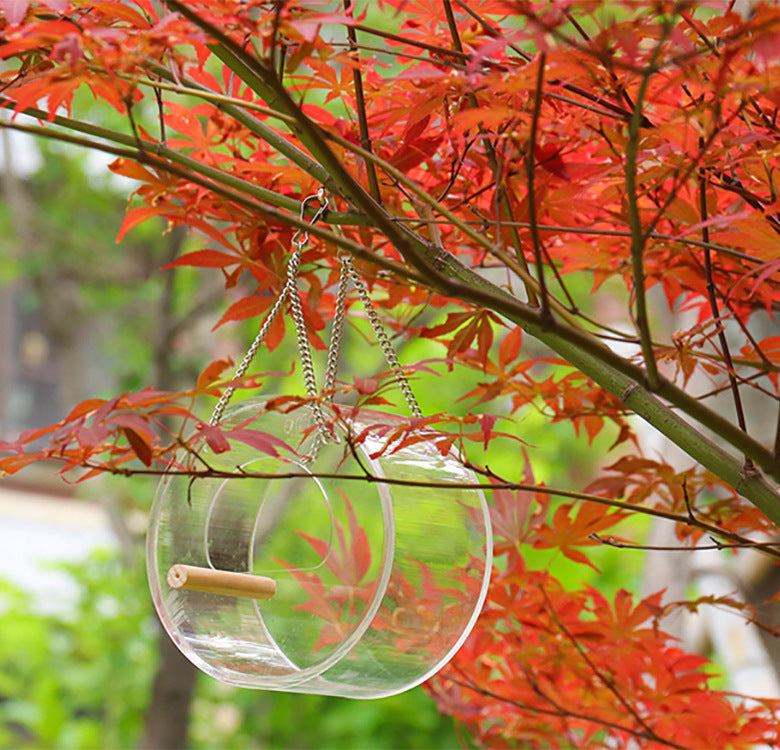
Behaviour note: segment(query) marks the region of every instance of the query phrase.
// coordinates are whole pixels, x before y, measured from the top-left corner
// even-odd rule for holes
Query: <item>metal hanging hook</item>
[[[326,195],[324,187],[320,186],[316,194],[308,196],[302,201],[299,216],[301,220],[305,219],[306,209],[309,204],[315,200],[319,201],[320,207],[311,220],[309,224],[313,225],[326,214],[329,208],[329,202]],[[302,247],[308,243],[309,236],[307,230],[300,228],[294,234],[290,244],[297,248]]]

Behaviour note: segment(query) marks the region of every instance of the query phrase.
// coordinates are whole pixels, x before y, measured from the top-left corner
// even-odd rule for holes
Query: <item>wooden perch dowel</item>
[[[276,582],[271,578],[242,573],[218,570],[181,564],[175,564],[169,570],[167,576],[167,583],[173,588],[238,597],[242,597],[267,600],[271,598],[276,592]]]

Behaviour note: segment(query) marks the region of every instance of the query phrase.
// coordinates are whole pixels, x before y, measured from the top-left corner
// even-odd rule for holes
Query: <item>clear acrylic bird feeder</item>
[[[344,439],[321,447],[315,461],[304,463],[291,458],[258,457],[246,444],[236,443],[228,453],[208,456],[209,466],[229,472],[239,466],[246,474],[278,474],[279,478],[191,479],[172,475],[161,483],[154,503],[147,552],[151,591],[162,622],[178,647],[194,663],[213,677],[239,686],[364,698],[387,696],[415,686],[436,672],[451,658],[471,630],[484,600],[491,566],[492,541],[485,499],[478,489],[447,488],[474,483],[474,477],[454,455],[443,455],[427,441],[371,457],[385,445],[380,434],[350,448],[346,433],[359,434],[371,424],[350,422],[339,427]],[[171,585],[168,574],[177,566],[231,572],[273,583],[273,591],[259,596],[192,590]],[[258,423],[258,428],[290,442],[300,435],[300,416],[264,411],[262,400],[252,400],[230,409],[223,424]],[[393,484],[343,478],[364,476],[366,469],[371,476],[401,483]],[[383,425],[393,420],[387,415],[380,415]]]
[[[245,687],[367,698],[388,696],[410,688],[430,677],[452,657],[472,629],[485,599],[492,561],[492,539],[488,509],[475,477],[454,452],[442,452],[434,442],[425,439],[405,445],[388,437],[403,420],[383,413],[329,419],[327,440],[323,440],[323,406],[303,407],[287,413],[267,408],[268,397],[245,400],[222,412],[230,393],[217,409],[223,430],[252,429],[281,440],[296,450],[273,457],[234,439],[228,452],[207,455],[211,476],[195,478],[173,472],[161,481],[153,504],[147,542],[147,566],[153,600],[165,629],[182,652],[199,668],[223,682]],[[344,275],[356,282],[373,326],[377,317],[347,260]],[[412,410],[419,410],[397,365],[389,357]],[[293,291],[298,260],[293,256],[285,292]],[[312,371],[308,353],[301,347],[304,370]],[[328,359],[328,381],[335,371],[335,356]],[[390,343],[375,326],[383,350]],[[299,319],[293,299],[293,313],[301,342]]]

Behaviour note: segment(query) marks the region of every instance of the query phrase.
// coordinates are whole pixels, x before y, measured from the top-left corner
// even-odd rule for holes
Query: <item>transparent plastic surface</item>
[[[154,604],[167,631],[184,654],[201,669],[224,682],[245,687],[368,698],[391,695],[418,685],[442,667],[454,654],[472,628],[485,598],[492,558],[492,538],[487,507],[481,490],[414,486],[409,483],[475,483],[475,477],[453,455],[445,456],[425,441],[371,458],[386,442],[372,432],[353,452],[345,440],[322,446],[313,462],[262,456],[242,442],[232,442],[230,452],[208,455],[208,466],[220,470],[274,475],[278,478],[191,478],[171,475],[161,481],[153,505],[147,543],[147,567]],[[168,570],[176,564],[269,577],[276,582],[276,594],[266,600],[174,588],[167,581]],[[302,409],[287,415],[263,410],[264,398],[245,401],[228,410],[222,423],[260,430],[296,447],[303,433]],[[345,426],[344,433],[358,434],[373,423],[392,424],[394,418],[385,414]],[[400,483],[388,484],[343,478],[367,473]]]

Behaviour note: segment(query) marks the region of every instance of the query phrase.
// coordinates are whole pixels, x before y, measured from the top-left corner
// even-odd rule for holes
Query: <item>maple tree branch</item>
[[[747,262],[759,265],[766,262],[760,259],[717,243],[703,241],[694,238],[663,233],[654,230],[647,233],[647,239],[672,242],[695,247],[708,248],[714,252]],[[625,230],[588,227],[579,227],[560,225],[538,224],[539,231],[552,231],[588,235],[622,237],[630,238],[632,234],[629,230]],[[530,222],[515,222],[516,226],[530,229]]]
[[[508,228],[517,265],[523,272],[524,276],[530,276],[528,265],[523,251],[522,242],[514,220],[514,214],[499,163],[494,146],[485,135],[483,139],[483,145],[494,176],[498,200],[498,209],[496,213],[496,236],[497,244],[501,244],[501,229],[503,225]],[[524,283],[528,303],[533,306],[538,305],[536,282],[532,284]],[[501,218],[502,211],[506,218]]]
[[[434,45],[387,31],[358,24],[352,24],[353,29],[430,52],[433,56],[428,58],[394,50],[390,52],[386,49],[365,46],[368,50],[434,63],[438,65],[447,65],[457,70],[464,70],[471,58],[467,53]],[[554,91],[547,91],[546,96],[607,118],[627,121],[630,116],[630,112],[578,86],[557,81],[550,82],[562,86],[562,88],[585,99],[587,104]],[[490,33],[496,37],[500,36],[500,32],[486,20],[461,0],[454,1],[469,15],[476,20]],[[529,62],[530,56],[511,43],[509,47],[523,59]]]
[[[708,545],[685,546],[661,545],[647,545],[629,542],[618,539],[611,535],[604,537],[595,532],[588,537],[604,545],[619,549],[640,550],[645,551],[649,550],[658,551],[685,552],[691,553],[706,550],[743,549],[753,549],[762,551],[772,549],[776,551],[780,543],[746,542],[724,544],[713,539],[714,544]]]
[[[780,466],[771,452],[736,426],[662,377],[655,396],[644,389],[645,375],[642,369],[614,353],[596,338],[580,329],[558,323],[544,327],[539,312],[461,264],[457,259],[396,222],[351,176],[328,146],[322,132],[297,106],[272,70],[267,68],[217,29],[201,19],[183,3],[171,0],[170,7],[199,25],[217,41],[212,46],[215,53],[270,105],[293,122],[293,130],[312,154],[320,169],[328,174],[335,192],[354,205],[368,223],[382,231],[411,267],[395,264],[383,258],[370,255],[359,245],[350,251],[398,274],[400,278],[416,280],[444,293],[498,312],[544,342],[564,358],[681,446],[686,452],[753,502],[779,524],[778,495],[774,488],[756,474],[744,473],[739,462],[671,410],[658,396],[662,397],[751,458],[765,471],[780,481]],[[320,227],[310,230],[314,235],[338,245],[340,241]],[[291,144],[269,128],[272,137],[285,142],[288,152]],[[296,219],[280,216],[279,220],[297,226]],[[238,110],[257,125],[260,121]]]
[[[441,60],[432,58],[431,56],[417,55],[409,52],[397,50],[393,50],[383,47],[361,43],[356,43],[355,49],[362,51],[371,52],[386,55],[398,59],[412,60],[421,62],[442,64]],[[335,48],[342,47],[351,48],[350,42],[331,42],[331,46]],[[455,63],[451,63],[452,69],[459,69],[464,66]],[[360,25],[354,24],[349,28],[356,28]]]
[[[780,482],[780,465],[771,452],[728,420],[664,378],[660,378],[656,394],[644,387],[645,371],[616,354],[596,338],[586,332],[559,324],[544,326],[537,311],[521,302],[481,277],[456,264],[452,258],[452,264],[443,267],[453,275],[451,277],[434,270],[431,275],[442,291],[500,313],[549,346],[567,361],[617,398],[627,407],[675,442],[686,452],[753,502],[776,523],[780,524],[780,496],[775,488],[759,476],[744,473],[742,464],[663,404],[658,397],[664,398],[742,452],[749,454],[763,470]]]
[[[360,156],[368,161],[372,161],[390,176],[409,190],[422,202],[447,219],[450,224],[456,227],[479,246],[483,247],[487,252],[496,257],[521,278],[528,289],[535,291],[539,288],[538,282],[528,271],[526,266],[522,267],[516,263],[513,258],[495,245],[485,236],[477,231],[466,222],[461,219],[443,204],[432,196],[390,163],[375,154],[364,151],[359,147],[334,133],[322,133],[327,140],[332,141]],[[575,311],[570,311],[554,296],[546,294],[548,303],[562,319],[575,328],[581,328],[575,316]],[[410,223],[423,225],[429,223],[430,219],[408,219]],[[519,227],[530,227],[530,223],[512,222]],[[400,217],[390,217],[396,222],[400,221]],[[555,229],[555,227],[545,226],[544,229]]]
[[[774,400],[780,402],[780,396],[756,384],[755,381],[764,376],[765,372],[759,369],[759,372],[755,372],[748,376],[744,376],[740,377],[739,382],[757,389],[762,393],[768,396]],[[712,389],[698,396],[699,399],[708,399],[720,394],[730,389],[730,385],[726,384]]]
[[[403,36],[377,28],[360,24],[353,24],[354,29],[382,38],[423,49],[445,59],[452,58],[460,61],[464,63],[468,63],[468,56],[463,52],[425,42],[415,39],[413,40]]]
[[[653,231],[677,196],[681,188],[697,170],[699,162],[703,158],[715,141],[718,133],[723,127],[713,129],[705,139],[699,139],[698,153],[695,158],[692,158],[682,171],[675,170],[671,186],[668,190],[663,203],[659,202],[657,211],[645,230],[646,237]],[[743,102],[738,109],[730,116],[728,124],[733,120],[738,119],[744,107]],[[754,207],[763,210],[760,203]]]
[[[484,490],[501,490],[524,491],[539,493],[547,493],[557,496],[598,504],[617,509],[659,518],[702,529],[710,534],[727,539],[736,546],[741,546],[755,548],[773,557],[780,558],[780,550],[771,544],[757,543],[750,539],[739,534],[714,525],[694,516],[688,504],[688,512],[684,514],[649,507],[583,492],[557,489],[548,489],[546,485],[531,485],[520,483],[512,483],[486,468],[476,466],[466,461],[466,466],[476,473],[491,479],[490,485],[479,485]],[[685,492],[686,503],[690,502]]]
[[[701,596],[693,600],[672,601],[664,605],[662,609],[662,616],[677,609],[697,613],[700,606],[707,605],[741,618],[746,626],[752,625],[774,638],[780,637],[780,626],[773,626],[758,619],[758,612],[754,605],[744,603],[727,596],[714,596],[710,594]]]
[[[328,141],[333,142],[381,168],[387,175],[410,191],[422,203],[428,206],[465,234],[470,239],[488,252],[493,253],[495,249],[494,244],[486,237],[461,219],[457,215],[428,193],[402,171],[375,153],[367,151],[339,135],[334,133],[324,132],[323,137]],[[533,277],[525,271],[520,271],[518,275],[525,273],[521,277],[525,283],[535,283]],[[427,220],[423,217],[408,220],[412,223],[426,224]],[[399,217],[389,217],[398,224]]]
[[[194,12],[189,6],[179,0],[170,0],[169,7],[193,23],[211,36],[214,42],[208,46],[217,57],[272,107],[293,118],[295,122],[291,128],[330,176],[329,184],[333,185],[334,191],[367,215],[374,225],[384,233],[406,260],[423,273],[432,270],[430,259],[440,256],[440,249],[405,227],[394,222],[386,211],[351,175],[334,152],[330,149],[320,128],[304,114],[277,76],[275,72],[234,42],[230,37]]]
[[[606,64],[609,60],[601,60],[602,63],[612,82],[615,89],[614,93],[617,98],[622,98],[626,103],[629,113],[635,111],[635,105],[631,98],[619,80],[612,67]],[[592,42],[591,37],[579,23],[574,15],[567,8],[564,12],[567,19],[586,42]]]
[[[696,22],[691,15],[689,11],[681,10],[680,15],[686,24],[696,33],[699,38],[705,45],[710,53],[715,57],[722,59],[722,55],[717,44],[712,41]],[[748,91],[746,95],[747,100],[754,109],[764,127],[773,132],[778,132],[776,125],[766,114],[762,109],[756,100],[755,96]],[[742,111],[742,107],[740,107],[740,112]],[[773,201],[775,200],[775,196],[773,196]],[[747,118],[744,119],[748,122]]]
[[[622,398],[625,404],[674,440],[678,440],[682,448],[752,501],[780,525],[780,516],[777,507],[777,493],[758,476],[746,476],[730,456],[673,413],[639,385],[642,375],[641,369],[625,361],[588,334],[558,325],[550,329],[542,326],[538,313],[478,276],[461,267],[442,264],[444,270],[459,271],[467,281],[449,277],[437,270],[422,276],[429,284],[434,274],[440,277],[440,288],[500,312],[549,345],[566,359],[617,397]],[[712,428],[720,427],[723,432],[737,431],[749,454],[757,458],[758,465],[772,467],[773,457],[762,446],[730,423],[671,384],[661,387],[661,394],[696,418],[700,413],[703,423]],[[366,253],[365,249],[316,226],[310,227],[295,217],[280,215],[279,219],[295,226],[302,226],[315,235],[344,247],[358,256],[385,267],[406,278],[415,278],[410,269],[399,267],[391,261]],[[739,445],[731,435],[730,443]],[[626,377],[625,369],[635,378]],[[457,261],[446,255],[453,265]]]
[[[297,471],[283,472],[254,472],[241,469],[237,471],[214,468],[205,461],[201,454],[180,435],[174,445],[157,454],[156,461],[163,461],[164,452],[183,448],[191,457],[203,465],[203,469],[187,468],[171,468],[167,463],[161,468],[144,468],[123,466],[110,462],[99,463],[87,460],[79,464],[79,468],[120,476],[185,476],[194,479],[256,479],[283,480],[310,477],[321,479],[337,479],[351,482],[455,491],[466,490],[493,491],[518,491],[544,494],[597,504],[606,507],[658,518],[696,528],[726,540],[734,547],[749,547],[780,560],[780,549],[770,543],[760,543],[696,517],[689,508],[688,513],[682,514],[584,492],[526,483],[508,481],[489,470],[466,461],[464,466],[491,480],[489,484],[470,482],[428,481],[386,477],[373,474],[363,465],[351,442],[349,446],[363,473],[358,474],[318,472],[303,474]],[[71,458],[57,450],[36,454],[37,458],[68,464]],[[128,460],[128,454],[120,459],[123,464]]]
[[[334,142],[360,156],[365,160],[373,162],[391,177],[412,192],[416,198],[436,212],[445,217],[448,221],[490,254],[498,258],[520,277],[526,288],[536,292],[539,282],[527,271],[527,265],[521,266],[509,255],[500,249],[485,236],[461,219],[443,204],[431,196],[414,181],[390,163],[375,154],[366,151],[334,133],[323,133],[324,139]],[[576,319],[559,300],[548,294],[548,303],[562,319],[575,327],[580,327]],[[425,218],[408,220],[412,223],[427,224]],[[389,217],[392,221],[399,222],[399,217]],[[514,222],[520,227],[520,222]]]
[[[648,385],[651,391],[657,391],[660,384],[659,375],[653,349],[647,311],[645,290],[644,253],[646,238],[640,217],[638,203],[637,162],[643,101],[650,79],[651,69],[647,69],[642,78],[634,111],[628,126],[628,139],[626,144],[625,169],[626,196],[631,234],[631,243],[630,247],[633,276],[633,287],[635,302],[635,318],[646,368]]]
[[[189,170],[202,174],[215,182],[239,191],[252,198],[269,203],[295,213],[300,212],[300,203],[294,199],[289,198],[191,158],[158,142],[145,140],[139,142],[136,137],[61,115],[55,115],[50,122],[66,129],[125,146],[134,152],[116,152],[116,155],[136,160],[139,153],[146,151],[175,163]],[[52,139],[66,140],[68,136],[57,131],[39,128],[28,132]],[[27,107],[20,113],[42,120],[49,118],[48,113],[35,107]],[[81,140],[76,144],[110,153],[115,153],[98,142]],[[20,130],[25,127],[22,123],[4,122],[3,127]],[[13,101],[0,99],[0,106],[12,110],[16,109]],[[214,186],[215,192],[219,190],[218,186]]]
[[[734,376],[738,384],[747,384],[756,378],[769,373],[780,372],[780,366],[767,361],[759,360],[750,360],[738,357],[732,357],[732,363],[759,371],[746,376],[740,374],[733,370]],[[691,351],[690,356],[710,363],[717,362],[723,371],[726,371],[725,358],[717,351],[705,353]],[[756,383],[752,383],[751,387],[774,400],[780,400],[780,395]],[[702,394],[697,397],[702,399],[731,388],[730,384],[723,388],[715,389],[707,394]],[[670,350],[675,347],[661,346]]]
[[[760,359],[760,366],[769,368],[773,367],[772,363],[762,349],[761,345],[742,319],[735,311],[728,297],[728,293],[724,294],[722,290],[714,287],[715,292],[727,310],[732,319],[734,320],[753,348]],[[729,353],[729,360],[733,363],[745,364],[745,358],[737,358]],[[725,356],[720,356],[720,359],[725,360]],[[751,363],[749,366],[755,363]]]
[[[117,74],[118,78],[154,88],[197,97],[215,104],[220,109],[233,117],[316,179],[323,180],[329,177],[315,160],[243,110],[254,111],[280,120],[288,124],[294,123],[296,119],[262,105],[217,93],[179,73],[179,79],[188,82],[187,86],[150,79],[142,80]],[[463,221],[427,193],[422,190],[402,172],[380,157],[333,133],[323,132],[324,138],[331,140],[376,165],[406,185],[416,190],[417,197],[427,202],[475,241],[488,248],[492,245],[478,232],[471,230],[470,222],[479,227],[485,223]],[[688,237],[663,233],[652,230],[647,233],[647,239],[666,241],[710,249],[714,252],[759,265],[765,261],[729,247]],[[538,230],[599,236],[632,237],[630,230],[543,224],[537,223]],[[353,212],[331,212],[321,220],[327,223],[360,226],[369,224],[366,216]],[[501,225],[530,229],[531,223],[505,220]],[[274,204],[285,208],[285,197],[272,192],[264,197],[271,203],[274,197],[281,202]],[[88,123],[82,123],[95,131],[102,130],[104,138],[113,132],[95,127]],[[47,113],[30,107],[27,112],[40,112],[35,116],[44,119]],[[174,79],[166,69],[156,69],[158,74]],[[414,223],[430,222],[422,217],[407,220]],[[56,116],[54,121],[66,122],[69,118]],[[13,109],[13,103],[7,100],[2,106]],[[524,282],[536,281],[527,273]],[[392,217],[398,222],[403,217]]]
[[[464,51],[460,37],[460,33],[457,24],[452,7],[451,0],[443,0],[443,6],[445,13],[448,28],[454,44],[455,48],[459,55],[463,57],[466,61],[470,58]]]
[[[100,127],[88,122],[61,115],[50,117],[46,112],[35,107],[27,107],[21,113],[40,120],[46,120],[65,129],[78,132],[133,149],[135,154],[141,151],[146,151],[206,177],[216,183],[226,186],[265,203],[284,209],[298,216],[301,208],[301,203],[297,200],[243,179],[223,170],[208,165],[168,147],[164,143],[142,140],[143,148],[139,149],[136,138],[111,129]],[[331,211],[321,220],[325,223],[350,225],[357,218],[353,213]],[[64,140],[67,135],[41,129],[34,133],[53,139]],[[84,141],[77,145],[113,153],[98,142]],[[15,101],[0,98],[0,107],[15,111]],[[15,122],[6,123],[3,127],[20,129]],[[254,210],[262,210],[259,204],[254,203],[248,206]],[[138,160],[135,155],[117,153],[127,158]],[[219,193],[219,186],[214,186],[214,191]],[[235,197],[236,201],[241,202],[241,198]],[[317,178],[318,170],[312,176]],[[310,157],[306,157],[307,161],[312,161]]]
[[[335,195],[340,193],[339,186],[321,163],[299,148],[293,143],[251,114],[247,109],[254,109],[259,112],[279,118],[289,125],[294,124],[296,118],[287,116],[271,107],[262,108],[254,107],[248,102],[237,105],[228,100],[214,97],[210,89],[182,75],[180,79],[187,82],[187,86],[202,92],[202,96],[209,98],[222,111],[228,114],[277,151],[317,180],[330,192]],[[170,82],[178,83],[176,77],[164,67],[152,66],[153,73]]]
[[[706,242],[689,237],[662,233],[654,230],[647,232],[647,239],[672,242],[701,248],[708,247],[714,252],[757,265],[763,265],[767,262],[748,254],[713,242]],[[586,236],[623,237],[628,238],[632,236],[629,230],[550,224],[536,223],[539,231],[578,234]],[[467,225],[487,226],[487,219],[481,221],[473,220],[462,222]],[[530,229],[531,223],[516,221],[511,223],[520,228]],[[431,222],[423,218],[408,219],[417,223]],[[359,217],[355,217],[355,223],[362,221]],[[510,222],[504,222],[504,226],[509,226]],[[434,220],[441,223],[445,220]],[[354,148],[354,144],[350,144],[350,148]],[[395,220],[402,220],[398,216]],[[345,224],[350,222],[345,220]]]
[[[774,446],[774,455],[776,460],[780,462],[780,406],[778,410],[777,422],[775,435]]]
[[[175,175],[185,181],[195,183],[240,205],[286,225],[306,231],[310,234],[335,245],[372,264],[404,277],[408,277],[424,283],[425,277],[391,259],[378,255],[371,249],[319,225],[312,225],[298,215],[277,210],[271,206],[252,199],[243,194],[193,173],[186,168],[167,162],[152,152],[168,150],[164,147],[149,141],[143,150],[136,147],[121,148],[89,140],[50,129],[52,128],[5,121],[0,121],[0,129],[10,129],[73,144],[88,149],[97,150],[153,167],[159,170]],[[201,172],[218,172],[222,175],[227,174],[201,164]],[[134,143],[134,138],[115,133],[115,140],[125,139]],[[180,155],[177,161],[188,158]],[[294,205],[301,205],[294,201]]]
[[[554,92],[548,92],[547,95],[553,97],[607,117],[618,119],[628,122],[632,115],[632,110],[628,110],[576,85],[553,80],[551,84],[561,85],[563,89],[583,98],[592,103],[591,105],[584,105],[580,102],[566,97],[562,97]],[[481,25],[484,30],[494,38],[499,39],[504,38],[502,32],[472,8],[463,0],[454,1],[469,15]],[[509,48],[522,59],[529,63],[532,59],[531,55],[514,44],[510,43]],[[652,124],[644,118],[643,126],[648,127]],[[606,109],[598,109],[602,106]]]
[[[545,22],[533,13],[521,7],[522,16],[533,23],[542,31],[549,34],[563,45],[605,64],[605,53],[599,48],[594,49],[589,45],[579,44],[559,31],[557,27]],[[738,41],[749,46],[751,37],[761,31],[769,31],[780,23],[780,18],[775,17],[750,25],[739,27],[734,32],[721,34],[717,40],[722,50],[732,43]],[[709,47],[705,44],[704,48],[689,47],[686,51],[668,56],[665,60],[658,62],[657,66],[659,71],[675,68],[681,68],[691,64],[697,58],[710,53]],[[642,75],[645,69],[625,60],[617,59],[613,56],[609,58],[609,64],[624,71]],[[680,15],[687,3],[676,3],[670,14],[665,16],[663,20],[665,32],[668,34],[675,16]]]

